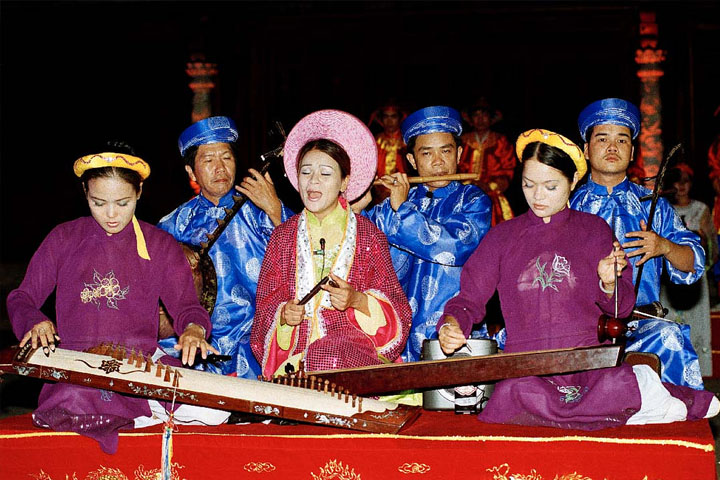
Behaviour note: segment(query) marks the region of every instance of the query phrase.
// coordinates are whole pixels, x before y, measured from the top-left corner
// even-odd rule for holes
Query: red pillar
[[[193,97],[192,114],[192,121],[195,122],[202,120],[211,116],[211,107],[210,94],[215,85],[213,78],[218,73],[216,64],[205,62],[205,57],[201,54],[196,54],[191,57],[191,61],[187,63],[186,72],[191,78],[189,85],[191,89],[194,93]]]
[[[662,68],[662,63],[665,59],[666,51],[657,48],[658,40],[658,28],[655,12],[640,12],[640,47],[636,52],[635,62],[638,66],[637,74],[641,82],[641,98],[640,109],[642,120],[639,138],[639,152],[636,156],[637,160],[637,167],[644,168],[645,176],[650,177],[657,175],[663,155],[662,132],[662,106],[659,81],[664,72]],[[652,188],[652,184],[647,186]]]
[[[216,64],[205,62],[205,56],[202,54],[196,54],[191,56],[191,61],[186,64],[186,72],[191,78],[189,86],[194,93],[193,100],[191,118],[193,123],[204,119],[210,117],[212,113],[210,97],[210,93],[215,86],[213,78],[218,73]],[[191,179],[189,183],[195,194],[199,194],[201,189],[199,185]]]

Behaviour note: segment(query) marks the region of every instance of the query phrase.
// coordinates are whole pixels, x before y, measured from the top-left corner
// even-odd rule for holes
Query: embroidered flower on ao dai
[[[535,265],[537,272],[532,284],[533,286],[537,284],[541,286],[543,291],[547,288],[551,288],[556,291],[558,291],[556,284],[562,283],[563,279],[570,276],[570,263],[565,257],[555,254],[554,258],[551,264],[551,268],[550,273],[546,272],[547,262],[541,264],[540,256],[535,260]]]

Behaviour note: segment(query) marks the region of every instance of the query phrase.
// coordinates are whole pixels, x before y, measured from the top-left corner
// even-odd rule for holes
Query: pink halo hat
[[[322,139],[330,140],[342,147],[349,156],[351,164],[350,178],[346,192],[346,196],[349,201],[355,200],[366,191],[375,178],[377,167],[377,148],[374,136],[366,125],[356,117],[348,113],[338,110],[321,110],[312,113],[301,119],[293,128],[289,134],[284,146],[284,166],[287,177],[297,191],[298,188],[297,164],[299,151],[310,141]]]

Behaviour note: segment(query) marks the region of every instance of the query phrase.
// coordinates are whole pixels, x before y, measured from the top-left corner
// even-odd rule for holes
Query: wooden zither
[[[315,377],[287,380],[284,384],[251,380],[168,366],[152,360],[149,355],[115,345],[103,345],[85,352],[57,348],[47,356],[40,349],[34,350],[28,344],[22,348],[14,347],[0,351],[0,372],[40,378],[44,380],[70,383],[165,401],[171,401],[226,410],[250,413],[308,423],[379,433],[395,433],[415,419],[420,411],[419,407],[413,407],[359,397],[338,385]]]
[[[599,346],[498,354],[476,357],[462,357],[404,363],[369,366],[350,369],[292,373],[288,375],[290,379],[312,375],[337,384],[341,384],[360,395],[388,393],[411,389],[430,389],[487,383],[503,379],[530,376],[555,375],[604,368],[614,367],[620,364],[623,350],[622,345],[603,345]],[[274,381],[280,381],[277,377]]]

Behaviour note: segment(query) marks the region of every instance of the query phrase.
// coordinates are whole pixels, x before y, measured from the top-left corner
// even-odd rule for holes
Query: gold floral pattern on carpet
[[[337,460],[330,460],[325,466],[320,468],[320,473],[317,475],[311,472],[313,480],[361,480],[360,475],[355,473],[355,471],[348,466],[343,466],[342,462],[338,462]]]
[[[248,472],[259,473],[265,473],[270,472],[276,470],[276,467],[270,463],[264,462],[250,462],[245,464],[243,468]]]
[[[82,480],[131,480],[119,469],[101,466],[100,468],[87,474]],[[162,476],[161,468],[146,470],[143,465],[139,465],[134,474],[133,480],[159,480]],[[173,462],[171,466],[171,480],[184,480],[180,476],[177,470],[185,467]],[[28,475],[35,480],[54,480],[51,476],[42,470],[37,474]],[[71,476],[66,474],[64,480],[80,480],[75,472]]]
[[[430,471],[431,469],[430,465],[413,462],[414,463],[405,463],[398,467],[398,471],[404,474],[424,474]]]

